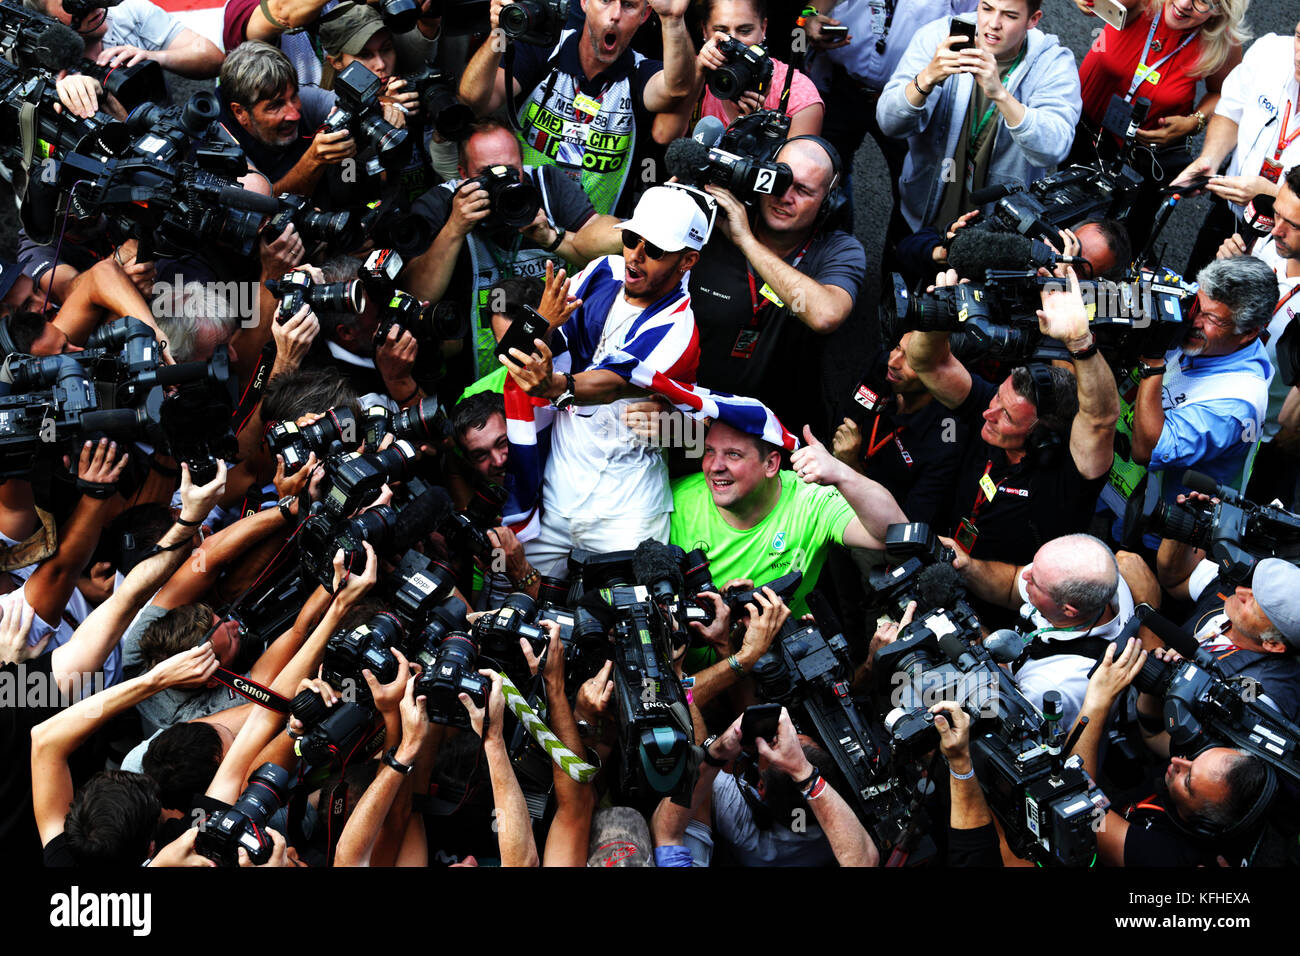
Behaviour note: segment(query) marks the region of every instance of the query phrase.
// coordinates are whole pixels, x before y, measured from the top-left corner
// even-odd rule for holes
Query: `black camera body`
[[[429,634],[414,653],[413,662],[421,664],[423,669],[416,681],[415,694],[425,696],[427,713],[431,721],[461,728],[470,726],[469,714],[459,700],[460,693],[467,694],[477,707],[485,708],[490,690],[490,682],[478,672],[478,649],[467,629],[451,630],[440,637]]]
[[[395,127],[384,118],[380,97],[384,87],[382,80],[358,61],[354,61],[336,75],[334,87],[339,107],[325,121],[322,128],[325,132],[350,131],[357,142],[359,152],[373,149],[373,155],[365,164],[366,173],[371,176],[402,169],[410,159],[412,145],[406,130]],[[388,0],[389,3],[400,2],[410,3],[412,0]]]
[[[320,242],[334,248],[349,249],[358,244],[357,230],[351,212],[347,210],[332,212],[317,209],[309,204],[306,197],[287,193],[283,193],[276,197],[280,209],[271,217],[263,228],[262,235],[269,241],[279,237],[288,225],[293,224],[296,230],[306,243]]]
[[[499,165],[490,168],[480,176],[465,181],[457,190],[478,187],[484,189],[489,195],[490,213],[483,223],[484,227],[490,230],[523,228],[532,222],[541,206],[541,195],[535,186],[511,166]]]
[[[757,44],[747,45],[731,36],[718,42],[717,49],[728,60],[725,64],[709,73],[706,80],[708,88],[718,99],[736,101],[749,92],[757,93],[760,97],[765,96],[771,85],[774,69],[773,61],[762,46]]]
[[[268,761],[250,775],[247,787],[233,806],[208,817],[200,829],[195,841],[195,852],[225,867],[239,867],[238,849],[243,848],[254,864],[265,864],[273,852],[273,842],[266,828],[269,818],[286,804],[290,785],[290,771]]]
[[[444,140],[460,142],[466,138],[475,119],[474,111],[458,99],[455,78],[445,74],[436,67],[424,64],[418,72],[401,76],[406,84],[417,92],[421,110]]]
[[[363,286],[359,279],[333,283],[315,283],[309,274],[304,271],[294,271],[284,275],[278,280],[271,279],[265,280],[265,286],[279,302],[277,309],[277,321],[281,323],[292,317],[305,303],[315,311],[358,314],[364,310],[366,302]]]
[[[346,407],[330,408],[316,421],[300,427],[295,421],[274,422],[268,430],[266,439],[271,454],[283,456],[286,475],[295,472],[305,464],[310,454],[314,453],[318,461],[322,462],[332,455],[357,448],[365,437],[352,411]]]
[[[519,0],[500,9],[499,26],[507,38],[532,45],[543,46],[552,46],[557,43],[568,16],[569,0]]]

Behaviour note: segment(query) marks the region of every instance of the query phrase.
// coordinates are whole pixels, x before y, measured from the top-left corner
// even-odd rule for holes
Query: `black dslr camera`
[[[291,222],[305,242],[322,242],[333,247],[348,249],[358,244],[352,213],[346,210],[335,212],[325,211],[309,206],[307,197],[284,193],[277,197],[280,207],[279,211],[269,219],[261,234],[268,241],[278,238]]]
[[[416,681],[415,694],[426,696],[426,710],[431,721],[461,728],[470,726],[469,714],[459,700],[459,694],[466,693],[479,708],[485,707],[490,689],[490,682],[478,672],[478,648],[466,628],[454,629],[440,636],[430,633],[412,659],[424,668]]]
[[[359,314],[365,309],[366,299],[360,280],[316,284],[305,271],[296,271],[285,274],[280,280],[265,279],[265,286],[278,301],[277,321],[282,323],[293,316],[305,303],[315,311],[336,312]]]
[[[518,0],[501,8],[499,16],[499,26],[507,38],[532,45],[551,46],[557,42],[562,31],[568,15],[569,0]]]
[[[475,117],[473,110],[458,99],[454,78],[443,74],[438,68],[424,64],[418,72],[399,77],[418,94],[421,112],[426,116],[443,139],[458,142],[466,138]]]
[[[286,804],[290,786],[290,771],[268,761],[250,775],[247,787],[232,807],[209,816],[199,831],[195,843],[196,852],[224,867],[239,866],[238,849],[243,847],[254,864],[264,864],[270,857],[274,844],[266,828],[269,819]]]
[[[718,43],[717,48],[727,60],[726,64],[710,72],[706,80],[709,90],[719,99],[737,101],[747,92],[756,92],[760,97],[765,96],[771,84],[774,68],[773,62],[763,47],[757,44],[747,45],[734,38],[728,37]]]
[[[411,146],[406,130],[395,127],[384,119],[379,97],[383,90],[383,82],[359,61],[355,61],[336,75],[334,87],[339,107],[325,121],[322,128],[326,133],[348,129],[358,143],[359,152],[371,147],[375,155],[366,163],[366,173],[375,177],[384,171],[401,170],[410,158]]]
[[[518,170],[509,166],[500,165],[492,167],[480,176],[463,182],[460,189],[479,187],[488,192],[491,212],[482,223],[490,230],[506,228],[519,229],[529,225],[534,219],[541,204],[541,195],[531,182],[521,178]]]
[[[322,462],[328,457],[340,451],[356,449],[364,437],[354,414],[346,407],[328,409],[317,421],[300,427],[293,421],[274,422],[268,430],[266,440],[272,456],[283,455],[286,475],[296,471],[304,464],[311,453],[315,453],[317,460]]]

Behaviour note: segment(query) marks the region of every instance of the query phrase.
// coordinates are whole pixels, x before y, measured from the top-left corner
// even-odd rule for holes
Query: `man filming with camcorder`
[[[1276,786],[1269,767],[1258,757],[1231,747],[1210,746],[1187,758],[1174,756],[1156,786],[1156,793],[1130,807],[1125,815],[1111,808],[1095,829],[1099,861],[1106,866],[1211,866],[1223,864],[1222,854],[1233,852],[1243,836],[1249,836],[1269,804]],[[1115,643],[1108,647],[1089,683],[1080,717],[1088,720],[1071,752],[1083,758],[1085,769],[1095,776],[1099,769],[1098,752],[1111,708],[1142,670],[1149,654],[1134,637],[1121,649]],[[1160,717],[1149,715],[1138,719],[1160,725]]]
[[[1017,368],[997,386],[976,378],[950,351],[947,332],[918,332],[908,339],[906,359],[930,391],[972,429],[972,436],[959,472],[947,525],[957,545],[971,558],[1028,564],[1037,548],[1060,535],[1085,530],[1113,455],[1114,428],[1118,415],[1118,397],[1112,372],[1098,351],[1074,273],[1069,271],[1069,291],[1044,289],[1038,318],[1041,333],[1062,343],[1073,358],[1074,372],[1037,365]],[[940,282],[961,291],[951,270]]]
[[[787,189],[754,194],[751,211],[732,191],[711,183],[705,187],[724,213],[719,236],[705,246],[690,279],[693,301],[708,304],[697,313],[701,348],[700,383],[708,387],[758,398],[794,429],[809,425],[824,435],[833,398],[811,383],[825,381],[823,355],[826,338],[849,319],[866,275],[866,255],[860,242],[836,222],[848,201],[837,187],[842,174],[841,158],[827,142],[813,135],[789,138],[772,159],[788,166],[792,175]],[[790,388],[789,368],[798,367],[809,373],[797,388]]]

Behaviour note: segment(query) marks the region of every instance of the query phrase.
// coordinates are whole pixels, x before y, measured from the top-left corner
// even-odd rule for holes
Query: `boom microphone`
[[[83,58],[85,45],[82,37],[69,27],[61,23],[52,21],[44,24],[43,29],[33,34],[31,42],[32,59],[35,66],[55,73],[76,68]]]
[[[646,586],[656,600],[670,602],[684,590],[684,580],[676,554],[672,548],[653,539],[646,539],[639,544],[633,553],[632,564],[633,577],[638,583]]]
[[[974,280],[981,278],[987,270],[1020,271],[1041,268],[1050,268],[1061,262],[1071,263],[1081,261],[1076,257],[1060,256],[1046,243],[1010,233],[963,229],[954,237],[949,247],[949,264],[960,276]]]
[[[979,207],[1017,192],[1023,191],[1025,185],[1018,183],[1005,183],[985,187],[970,193],[968,198],[973,207]]]
[[[665,162],[670,176],[674,176],[681,182],[687,185],[696,186],[700,185],[707,173],[709,167],[710,147],[693,139],[684,137],[675,140],[668,146],[665,155]]]
[[[915,588],[917,605],[915,616],[920,616],[937,608],[952,608],[964,587],[958,572],[949,564],[941,563],[928,566],[917,572]]]

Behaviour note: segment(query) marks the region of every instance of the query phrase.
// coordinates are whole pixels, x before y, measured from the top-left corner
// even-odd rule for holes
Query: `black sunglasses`
[[[622,230],[622,240],[625,248],[635,250],[639,244],[644,243],[645,254],[652,260],[660,260],[666,254],[665,250],[651,243],[638,234],[629,230]]]

